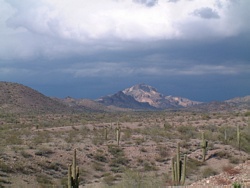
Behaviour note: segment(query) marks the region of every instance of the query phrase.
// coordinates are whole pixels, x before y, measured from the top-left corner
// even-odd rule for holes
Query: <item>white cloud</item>
[[[210,40],[211,37],[225,37],[237,35],[244,31],[250,31],[248,22],[250,1],[204,0],[195,0],[191,1],[181,0],[177,1],[155,0],[74,0],[69,1],[63,0],[44,0],[40,1],[26,0],[19,1],[13,0],[0,0],[1,5],[0,12],[0,32],[2,36],[0,47],[0,59],[44,57],[60,57],[76,53],[79,54],[102,49],[115,49],[120,47],[125,42],[177,39],[191,39]],[[217,19],[204,19],[204,17],[215,18],[217,15]]]

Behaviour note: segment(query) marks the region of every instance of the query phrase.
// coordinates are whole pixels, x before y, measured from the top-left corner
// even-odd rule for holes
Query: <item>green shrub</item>
[[[124,156],[124,152],[123,152],[122,148],[119,147],[115,145],[109,145],[108,147],[108,151],[115,157]]]

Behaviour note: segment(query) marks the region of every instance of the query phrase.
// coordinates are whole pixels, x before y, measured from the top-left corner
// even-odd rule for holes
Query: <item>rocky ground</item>
[[[194,187],[232,187],[233,183],[238,183],[245,186],[246,187],[250,187],[250,160],[249,160],[244,163],[239,165],[238,165],[235,167],[224,169],[225,170],[224,172],[217,175],[208,177],[197,182],[192,183],[189,187],[188,185],[189,188]]]

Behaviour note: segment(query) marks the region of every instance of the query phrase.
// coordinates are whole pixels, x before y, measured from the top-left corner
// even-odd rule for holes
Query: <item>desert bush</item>
[[[148,161],[145,161],[143,164],[144,171],[156,171],[158,169],[155,163],[151,162],[150,164]]]
[[[40,132],[36,132],[36,134],[31,138],[33,139],[32,142],[34,145],[39,145],[43,143],[47,143],[51,141],[51,135],[44,131],[38,131]]]
[[[123,132],[123,138],[122,136],[123,140],[127,140],[131,138],[133,130],[132,132],[132,130],[127,128],[128,129],[124,129]]]
[[[210,176],[216,175],[217,173],[215,170],[209,167],[205,167],[202,171],[202,177],[205,178],[209,177]]]
[[[223,150],[218,152],[217,151],[214,155],[214,157],[215,157],[219,159],[229,159],[231,156],[229,152]]]
[[[143,147],[139,149],[141,150],[139,151],[143,152],[147,152],[147,149],[144,147]]]
[[[92,166],[95,171],[101,171],[101,172],[105,171],[105,170],[102,164],[97,162],[94,162],[92,165]]]
[[[5,187],[1,184],[10,184],[12,183],[8,180],[2,179],[0,179],[0,187],[3,188]]]
[[[246,116],[250,116],[250,111],[247,111],[247,113],[246,111],[244,115]]]
[[[106,157],[105,158],[104,153],[96,152],[98,153],[94,154],[93,158],[98,161],[101,162],[107,162],[108,161]]]
[[[23,150],[22,150],[20,154],[25,158],[29,158],[34,157],[32,155],[27,152]]]
[[[93,129],[92,136],[93,134],[92,143],[95,145],[102,145],[105,139],[103,135],[103,131],[101,130],[99,130],[95,129],[94,131]]]
[[[113,175],[109,174],[111,175],[106,176],[103,178],[103,182],[109,186],[115,185],[114,184],[114,183],[116,179]]]
[[[111,161],[110,166],[113,167],[119,167],[121,165],[125,166],[128,165],[129,160],[125,157],[121,156],[120,156],[113,158]]]
[[[186,169],[186,173],[189,174],[195,174],[199,173],[199,167],[203,166],[205,164],[202,162],[192,158],[188,158],[187,160]]]
[[[40,187],[45,187],[43,188],[48,187],[52,187],[53,185],[52,179],[48,176],[46,175],[40,174],[37,176],[36,177],[37,182],[40,184]]]
[[[144,188],[161,187],[165,187],[166,177],[164,176],[159,176],[155,173],[156,174],[150,174],[143,172],[141,172],[137,170],[132,170],[130,169],[125,171],[122,177],[122,181],[120,182],[116,185],[113,187],[122,188]]]
[[[5,161],[0,160],[0,167],[1,171],[6,172],[4,173],[9,173],[13,172],[13,168],[9,165],[4,162]]]
[[[9,135],[5,137],[5,143],[9,145],[19,145],[23,144],[23,140],[22,140],[20,135],[17,131],[13,131],[15,132],[10,132],[5,134]]]
[[[124,152],[123,152],[122,148],[115,145],[109,145],[108,147],[108,151],[115,157],[124,156]]]
[[[241,188],[243,186],[238,182],[234,182],[233,184],[233,188]]]
[[[169,156],[168,149],[166,146],[158,145],[157,146],[157,151],[159,152],[159,156],[163,158],[165,158]]]
[[[54,153],[51,149],[43,147],[39,149],[35,152],[35,155],[48,157],[50,155]]]
[[[144,141],[145,143],[145,139],[143,138],[135,138],[134,140],[136,144],[137,145],[141,145]]]
[[[141,129],[137,131],[141,133],[141,134],[150,136],[152,139],[153,140],[157,142],[161,141],[165,138],[173,138],[173,133],[168,132],[170,131],[165,131],[164,128],[159,127],[161,126],[150,126],[152,127],[148,127],[143,129]]]
[[[179,133],[179,138],[182,139],[186,140],[189,139],[197,138],[197,132],[195,127],[191,126],[180,126],[176,128],[178,129],[177,130]]]
[[[233,164],[239,164],[240,163],[240,159],[236,157],[232,156],[229,157],[229,162]]]
[[[172,128],[171,124],[167,122],[165,122],[164,125],[164,129],[167,131],[171,130]]]

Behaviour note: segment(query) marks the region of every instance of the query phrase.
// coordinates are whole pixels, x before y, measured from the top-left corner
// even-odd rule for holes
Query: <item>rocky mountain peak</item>
[[[123,92],[124,94],[132,96],[136,98],[139,97],[143,96],[144,97],[162,97],[162,94],[158,93],[156,89],[154,87],[144,84],[138,84],[136,85],[135,85],[129,88],[123,90]],[[142,102],[141,100],[140,102]]]
[[[123,91],[124,93],[139,92],[146,92],[148,93],[157,92],[157,91],[154,87],[147,85],[143,83],[142,84],[138,84],[126,89]]]
[[[186,107],[192,105],[199,104],[199,102],[188,100],[190,99],[183,98],[181,97],[167,96],[160,93],[153,87],[145,84],[144,83],[142,84],[138,84],[131,87],[123,90],[123,92],[124,94],[132,96],[136,101],[141,102],[146,102],[150,104],[152,106],[156,108],[160,108],[162,109],[172,107]]]
[[[163,95],[157,92],[157,91],[154,87],[144,84],[138,84],[124,90],[123,91],[124,94],[128,95],[133,97],[136,101],[145,103],[145,102],[150,104],[151,106],[158,107],[158,104],[157,106],[156,101],[160,101],[162,99]]]

